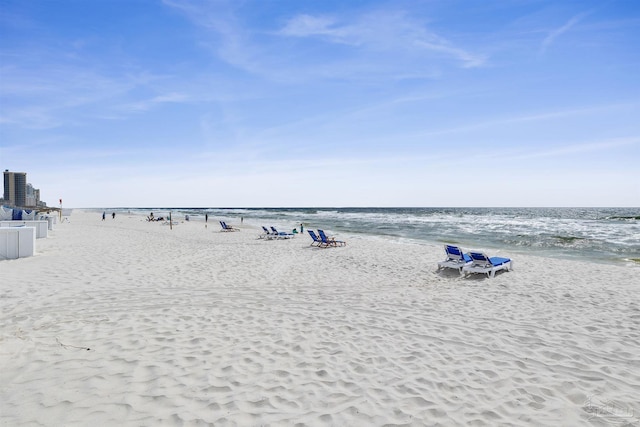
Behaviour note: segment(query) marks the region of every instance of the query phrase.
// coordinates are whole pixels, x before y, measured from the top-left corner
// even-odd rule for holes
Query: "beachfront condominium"
[[[40,201],[40,190],[35,188],[29,183],[27,183],[26,173],[22,172],[11,172],[8,170],[4,170],[4,193],[2,203],[18,207],[39,207],[46,206],[46,203]]]
[[[11,172],[5,169],[4,176],[4,201],[16,206],[26,206],[26,190],[27,188],[26,173],[22,172]]]

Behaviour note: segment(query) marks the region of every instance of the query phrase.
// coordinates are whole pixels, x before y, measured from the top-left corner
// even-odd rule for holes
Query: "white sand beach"
[[[58,225],[47,239],[38,239],[35,257],[0,262],[0,426],[201,426],[435,426],[439,425],[514,426],[640,425],[640,268],[545,258],[518,253],[500,253],[514,259],[515,271],[498,273],[492,280],[479,276],[461,279],[455,271],[436,272],[437,263],[445,257],[441,246],[395,242],[350,235],[337,236],[349,243],[343,248],[313,249],[308,234],[289,240],[258,240],[260,224],[228,222],[242,231],[224,234],[213,217],[207,229],[202,222],[183,222],[174,227],[148,222],[141,216],[120,214],[103,222],[100,213],[75,211],[69,221]]]

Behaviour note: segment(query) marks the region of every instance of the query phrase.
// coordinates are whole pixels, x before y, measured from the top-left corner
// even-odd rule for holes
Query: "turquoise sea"
[[[153,211],[156,216],[172,212],[175,219],[183,219],[188,214],[191,221],[204,221],[204,216],[208,213],[210,223],[222,219],[238,225],[241,218],[248,224],[259,226],[275,226],[289,231],[303,224],[305,228],[323,228],[334,233],[357,234],[374,238],[389,238],[401,241],[438,243],[456,243],[468,249],[484,249],[508,255],[510,251],[610,263],[640,263],[640,208],[178,208],[149,207],[145,208],[119,208],[115,211],[130,211],[147,215]]]

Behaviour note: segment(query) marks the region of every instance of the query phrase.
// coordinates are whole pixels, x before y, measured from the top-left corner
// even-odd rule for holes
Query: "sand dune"
[[[70,223],[61,223],[48,239],[39,239],[36,257],[0,262],[2,284],[0,304],[0,425],[159,425],[272,426],[499,425],[640,425],[640,268],[588,263],[512,254],[517,270],[499,274],[493,279],[459,277],[456,272],[436,272],[436,263],[444,257],[440,246],[402,243],[342,235],[348,246],[334,249],[311,248],[309,236],[269,241],[258,239],[260,224],[244,223],[238,233],[221,233],[216,225],[190,221],[173,228],[125,214],[102,222],[99,214],[75,210]]]

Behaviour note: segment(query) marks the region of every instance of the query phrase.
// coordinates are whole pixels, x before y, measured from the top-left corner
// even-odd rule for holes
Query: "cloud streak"
[[[189,95],[182,93],[173,92],[156,96],[152,98],[135,102],[130,104],[124,105],[118,109],[125,111],[136,111],[140,112],[147,111],[165,104],[176,104],[189,102]]]
[[[588,16],[590,12],[583,12],[570,18],[565,24],[558,28],[549,31],[547,35],[544,39],[541,44],[540,53],[544,54],[555,41],[573,28],[581,21],[587,16]]]
[[[408,17],[405,12],[384,10],[358,16],[350,22],[342,22],[338,19],[327,16],[313,16],[306,14],[301,14],[290,19],[283,28],[278,31],[279,35],[298,38],[314,37],[327,42],[363,48],[372,51],[384,51],[392,57],[396,56],[397,52],[402,52],[417,56],[428,54],[438,54],[452,60],[460,62],[464,67],[475,67],[483,65],[486,60],[485,56],[472,53],[462,48],[455,46],[444,38],[431,31],[424,25]]]
[[[364,79],[379,80],[397,77],[404,74],[409,78],[433,78],[435,68],[446,67],[473,68],[483,66],[487,60],[486,55],[476,53],[457,45],[432,31],[422,22],[409,16],[407,12],[397,9],[381,9],[339,16],[302,13],[289,18],[278,28],[247,29],[248,23],[240,18],[241,5],[224,2],[177,2],[166,0],[165,5],[179,12],[204,31],[203,44],[222,60],[247,72],[281,83],[306,83],[311,80],[342,79]],[[308,42],[317,42],[322,53],[321,57],[309,55]]]

